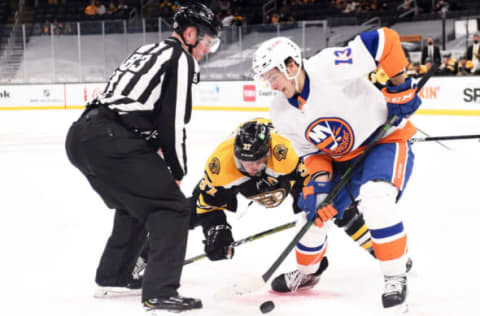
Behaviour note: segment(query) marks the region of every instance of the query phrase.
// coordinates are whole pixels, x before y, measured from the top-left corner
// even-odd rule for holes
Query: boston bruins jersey
[[[218,218],[218,216],[210,216],[214,213],[221,213],[225,210],[236,211],[236,196],[239,194],[268,208],[278,207],[290,193],[292,194],[296,211],[296,201],[308,176],[303,164],[287,139],[271,131],[271,141],[265,169],[260,176],[248,176],[241,172],[234,156],[234,137],[221,143],[211,155],[207,162],[203,178],[194,190],[193,197],[195,201],[195,218],[201,221],[206,218]],[[224,213],[220,221],[223,222],[225,218]],[[216,219],[215,224],[220,223]]]

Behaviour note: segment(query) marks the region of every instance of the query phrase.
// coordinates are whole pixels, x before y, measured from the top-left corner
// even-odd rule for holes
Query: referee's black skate
[[[327,269],[328,265],[328,258],[324,256],[316,273],[310,274],[305,274],[299,271],[298,269],[287,273],[282,274],[278,276],[272,281],[271,286],[272,290],[274,291],[283,293],[288,292],[295,292],[299,290],[303,290],[312,288],[318,283],[320,279],[320,275]]]
[[[382,303],[384,308],[389,309],[395,309],[396,313],[404,313],[409,309],[406,303],[407,289],[407,278],[405,274],[394,276],[385,276],[385,289],[382,295]]]
[[[143,302],[144,308],[147,312],[163,311],[174,312],[178,313],[202,308],[202,304],[201,300],[192,298],[183,297],[179,295],[162,298],[152,298],[147,300]]]

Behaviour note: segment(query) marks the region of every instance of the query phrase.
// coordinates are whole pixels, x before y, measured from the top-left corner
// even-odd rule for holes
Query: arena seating
[[[284,0],[277,0],[277,10],[280,14],[293,12],[297,21],[312,20],[321,20],[328,19],[330,25],[357,25],[375,16],[380,16],[386,25],[403,21],[396,18],[402,11],[399,7],[404,0],[377,1],[378,5],[377,10],[363,10],[350,13],[344,13],[342,8],[337,8],[328,0],[318,0],[301,5],[289,6],[287,10],[283,6]],[[125,18],[125,16],[113,15],[107,15],[92,18],[85,15],[84,11],[87,1],[83,0],[68,0],[65,5],[48,5],[47,0],[40,0],[40,5],[34,9],[33,23],[42,23],[46,21],[71,22],[103,19],[108,20]],[[261,0],[231,0],[231,8],[238,11],[243,17],[247,24],[262,24],[264,20],[262,8],[265,2]],[[480,14],[480,0],[458,0],[452,1],[447,16],[448,18],[471,15]],[[160,1],[151,1],[142,11],[139,0],[124,0],[130,10],[136,8],[138,13],[143,12],[145,18],[156,18],[161,17],[171,23],[172,12],[166,14],[160,8]],[[417,0],[419,11],[417,16],[409,15],[402,19],[408,21],[438,19],[440,14],[432,9],[432,0]],[[213,1],[201,1],[208,5]],[[0,19],[3,11],[0,4]],[[6,21],[6,19],[1,19],[0,21]],[[105,5],[109,2],[105,0]]]

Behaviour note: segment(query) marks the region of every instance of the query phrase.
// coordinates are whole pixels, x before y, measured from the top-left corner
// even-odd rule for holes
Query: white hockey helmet
[[[302,64],[301,50],[297,44],[296,44],[288,38],[284,37],[276,37],[262,43],[255,53],[252,62],[252,69],[256,77],[260,78],[265,73],[272,69],[277,68],[289,79],[294,79],[297,74],[290,76],[287,72],[286,61],[290,56],[299,66],[300,71]]]

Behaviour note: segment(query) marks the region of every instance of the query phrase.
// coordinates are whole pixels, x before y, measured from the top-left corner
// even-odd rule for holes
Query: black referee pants
[[[70,127],[66,141],[66,150],[71,163],[84,174],[95,191],[101,196],[108,207],[116,209],[112,233],[107,243],[97,270],[96,281],[99,285],[110,286],[123,286],[130,279],[135,263],[148,232],[149,236],[148,264],[145,271],[143,282],[142,300],[157,297],[165,297],[177,294],[185,255],[190,214],[185,197],[178,187],[166,164],[146,142],[143,138],[136,135],[118,123],[107,108],[96,108],[88,111]]]

